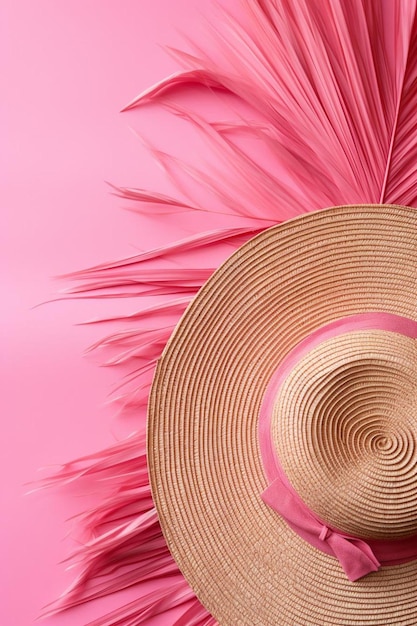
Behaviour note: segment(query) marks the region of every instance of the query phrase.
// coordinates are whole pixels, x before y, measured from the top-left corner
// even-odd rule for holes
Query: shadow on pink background
[[[74,576],[60,563],[74,547],[69,519],[83,505],[68,489],[37,492],[25,495],[45,472],[37,471],[104,448],[133,426],[114,422],[115,408],[105,403],[117,376],[113,371],[97,367],[95,360],[81,356],[91,342],[104,335],[103,326],[76,326],[79,322],[111,312],[131,311],[132,304],[125,300],[112,303],[67,300],[38,305],[55,298],[65,283],[54,280],[54,276],[135,253],[154,241],[172,240],[173,224],[155,233],[155,222],[140,218],[122,209],[123,201],[111,195],[104,181],[127,186],[144,186],[166,191],[167,182],[130,128],[133,113],[120,115],[119,110],[143,89],[178,68],[160,44],[182,45],[178,29],[198,37],[201,22],[200,13],[210,3],[181,0],[74,0],[2,1],[2,89],[1,124],[3,129],[1,229],[2,273],[1,375],[2,397],[2,547],[0,623],[5,626],[25,626],[34,623],[43,606],[57,598]],[[45,620],[46,626],[82,624],[121,603],[113,597]],[[155,139],[160,136],[175,142],[183,138],[147,107],[141,114],[142,129]],[[122,597],[134,598],[134,591],[126,591]]]

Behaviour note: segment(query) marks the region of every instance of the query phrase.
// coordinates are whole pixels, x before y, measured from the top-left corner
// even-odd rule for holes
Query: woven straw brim
[[[304,338],[324,324],[346,316],[371,311],[385,311],[417,320],[417,212],[410,208],[368,205],[353,207],[337,207],[303,216],[268,230],[244,245],[218,269],[194,300],[177,327],[159,363],[151,392],[148,422],[148,454],[152,489],[164,534],[172,554],[201,601],[222,625],[295,626],[417,624],[417,562],[384,568],[356,582],[349,582],[335,559],[313,548],[289,529],[286,523],[259,498],[267,483],[261,463],[258,442],[259,409],[270,378],[287,353]],[[409,464],[417,462],[417,446],[414,438]]]

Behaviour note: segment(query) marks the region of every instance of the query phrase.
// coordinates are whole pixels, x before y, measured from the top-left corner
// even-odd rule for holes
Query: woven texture
[[[291,483],[310,509],[332,526],[358,537],[367,538],[394,538],[417,533],[417,379],[417,341],[394,332],[364,331],[345,335],[326,341],[298,364],[284,384],[274,409],[274,439],[279,458]]]
[[[417,319],[416,273],[417,253],[417,216],[412,208],[373,206],[338,207],[310,214],[265,231],[239,249],[211,278],[192,303],[174,333],[158,365],[150,400],[148,432],[148,454],[153,493],[168,546],[198,597],[222,625],[268,625],[416,624],[417,616],[415,597],[416,562],[381,569],[353,584],[347,580],[335,559],[322,553],[297,537],[277,515],[262,503],[260,495],[267,485],[260,459],[257,431],[260,405],[268,382],[285,355],[312,331],[340,317],[378,310]],[[277,400],[277,408],[299,405],[303,415],[289,426],[275,416],[274,437],[288,473],[310,505],[349,529],[360,526],[362,535],[378,536],[383,506],[388,509],[383,534],[408,534],[416,529],[415,488],[407,488],[414,478],[416,456],[415,383],[416,354],[412,339],[392,338],[391,333],[368,333],[366,344],[374,341],[374,349],[361,356],[354,344],[361,339],[354,333],[349,346],[338,339],[333,346],[320,346],[315,365],[311,355],[300,363]],[[296,428],[309,438],[315,437],[314,425],[305,419],[304,406],[313,400],[320,406],[314,413],[325,425],[327,412],[341,408],[336,429],[320,425],[320,434],[330,443],[324,454],[302,458],[311,447],[302,443]],[[351,487],[356,477],[337,472],[346,490],[340,490],[332,476],[334,459],[351,468],[358,457],[369,470],[356,494]],[[361,497],[369,504],[364,517],[350,515]],[[391,501],[386,487],[390,474],[400,488]],[[338,447],[340,431],[349,441],[345,460]],[[334,380],[326,380],[325,370],[333,366]],[[304,480],[314,467],[320,478]],[[393,510],[400,523],[395,529],[390,516]],[[308,373],[313,370],[320,374],[315,382]],[[382,494],[372,501],[378,487]]]

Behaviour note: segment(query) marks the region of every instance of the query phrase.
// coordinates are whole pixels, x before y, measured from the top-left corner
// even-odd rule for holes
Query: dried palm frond
[[[136,409],[139,425],[136,434],[106,450],[64,466],[49,482],[66,482],[89,476],[107,486],[102,503],[79,518],[88,538],[75,556],[81,569],[77,579],[52,610],[66,608],[145,581],[152,582],[152,591],[143,595],[139,585],[137,601],[93,622],[94,626],[138,625],[148,618],[182,605],[184,611],[175,626],[207,626],[216,624],[200,604],[179,571],[165,544],[151,497],[146,463],[145,408],[155,363],[184,308],[227,255],[262,229],[306,212],[333,205],[369,203],[417,204],[417,21],[415,0],[296,0],[241,0],[241,14],[232,16],[226,9],[203,43],[193,44],[193,53],[171,50],[184,69],[143,92],[125,108],[130,109],[149,103],[167,108],[172,116],[180,116],[206,142],[213,160],[205,169],[156,148],[150,150],[178,186],[178,198],[138,188],[114,187],[115,193],[132,203],[134,209],[160,220],[177,212],[199,215],[200,225],[190,237],[126,259],[98,266],[68,276],[79,282],[69,293],[92,297],[137,297],[136,312],[118,319],[121,330],[94,345],[94,349],[112,350],[107,364],[132,368],[117,397],[126,409]],[[181,107],[175,103],[176,92],[184,85],[203,87],[232,95],[246,105],[247,115],[240,112],[236,119],[211,121],[195,108],[191,90]],[[181,184],[187,178],[214,198],[209,208]],[[268,152],[267,162],[257,159],[250,148],[255,140]],[[211,227],[212,215],[230,216],[230,225],[220,228]],[[202,266],[195,252],[210,249],[211,267]],[[155,305],[141,307],[141,296],[162,296]]]

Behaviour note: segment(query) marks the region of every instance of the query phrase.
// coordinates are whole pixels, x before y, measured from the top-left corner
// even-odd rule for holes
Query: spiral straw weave
[[[275,445],[282,465],[294,488],[310,508],[330,525],[356,537],[385,539],[417,534],[417,439],[417,341],[394,332],[376,331],[361,331],[333,338],[312,351],[293,371],[284,384],[274,409],[273,432]]]

